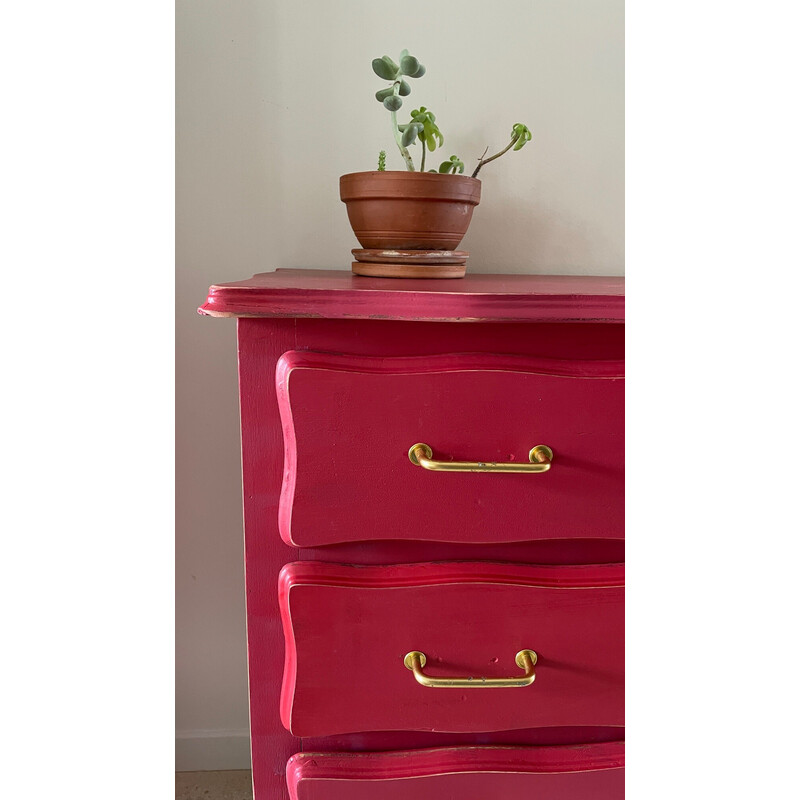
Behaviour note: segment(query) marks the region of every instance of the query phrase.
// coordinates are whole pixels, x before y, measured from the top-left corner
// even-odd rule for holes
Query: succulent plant
[[[396,114],[403,107],[403,98],[411,95],[411,86],[405,78],[417,79],[425,75],[425,68],[416,57],[409,54],[408,50],[403,50],[397,63],[386,55],[372,60],[372,69],[376,75],[386,81],[390,81],[390,85],[376,92],[375,97],[390,112],[393,133],[399,150],[409,171],[416,171],[408,148],[420,141],[421,145],[420,171],[424,171],[426,153],[444,145],[444,137],[436,124],[436,116],[423,105],[412,111],[410,121],[399,125]],[[512,127],[511,140],[507,146],[489,158],[485,158],[488,146],[471,176],[475,178],[482,167],[512,149],[519,150],[532,138],[531,132],[524,124],[518,123]],[[454,154],[448,161],[442,162],[438,170],[440,174],[461,174],[464,170],[464,163]],[[379,170],[385,170],[385,152],[381,151],[382,157],[379,161]],[[438,172],[432,169],[428,172]]]
[[[400,127],[396,116],[403,104],[402,98],[411,94],[411,86],[404,78],[419,78],[425,74],[425,68],[417,59],[409,54],[407,50],[402,50],[398,65],[389,56],[373,59],[372,68],[376,75],[384,80],[391,81],[391,85],[378,91],[375,96],[391,114],[392,127],[397,145],[409,171],[414,171],[414,165],[408,149],[418,137],[426,134],[424,121],[415,121],[412,113],[412,121]],[[424,159],[425,142],[423,138],[423,161]]]
[[[377,171],[385,171],[386,156],[386,152],[382,149],[379,153]]]
[[[411,112],[411,122],[397,126],[401,132],[401,142],[406,148],[419,140],[422,144],[422,150],[420,170],[424,172],[426,150],[433,151],[437,146],[441,147],[444,142],[444,137],[435,122],[436,118],[434,114],[424,106]]]
[[[449,174],[463,173],[464,169],[464,163],[456,155],[452,155],[449,160],[442,162],[438,170],[439,174]],[[436,170],[431,170],[429,171],[433,172]]]

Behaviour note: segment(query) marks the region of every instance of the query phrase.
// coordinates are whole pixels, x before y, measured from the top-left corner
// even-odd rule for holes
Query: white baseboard
[[[176,732],[175,767],[177,772],[197,771],[240,770],[251,768],[249,730],[193,730]]]

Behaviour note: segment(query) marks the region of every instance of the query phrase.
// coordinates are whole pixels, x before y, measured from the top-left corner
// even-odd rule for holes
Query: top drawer
[[[277,391],[285,442],[285,464],[279,514],[280,534],[289,545],[311,547],[351,541],[406,539],[464,543],[497,543],[566,538],[624,538],[624,386],[622,362],[548,360],[501,355],[469,354],[384,358],[292,351],[282,355],[277,368]],[[505,470],[510,465],[530,465],[529,453],[536,445],[547,445],[554,457],[546,472],[468,471],[435,471],[413,464],[408,450],[420,442],[428,445],[436,462],[477,462],[472,468]]]

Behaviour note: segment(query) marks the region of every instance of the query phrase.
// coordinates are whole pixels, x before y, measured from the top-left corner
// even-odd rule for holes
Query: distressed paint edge
[[[298,753],[289,759],[286,770],[287,782],[292,800],[297,800],[299,784],[305,780],[341,780],[374,781],[413,779],[460,773],[558,774],[623,769],[625,765],[625,750],[624,741],[591,745],[531,747],[464,747],[373,753]]]
[[[293,417],[289,392],[289,380],[294,367],[294,356],[298,351],[287,351],[277,360],[275,376],[277,400],[284,443],[282,481],[278,505],[278,530],[283,541],[288,545],[294,547],[302,546],[292,541],[292,515],[294,504],[297,470],[297,447]]]
[[[386,290],[345,286],[322,288],[317,287],[259,286],[245,282],[214,284],[209,289],[206,302],[196,310],[203,316],[266,317],[315,317],[333,319],[375,319],[450,322],[506,321],[511,322],[583,322],[617,324],[624,323],[625,307],[624,289],[619,293],[581,293],[571,288],[561,293],[538,292],[534,290],[506,292],[436,291],[403,288],[399,285],[387,285]],[[532,280],[538,277],[574,279],[586,278],[588,284],[595,276],[531,276]]]
[[[521,586],[529,588],[570,590],[587,589],[624,588],[625,564],[563,565],[536,565],[483,561],[427,562],[391,565],[353,566],[317,561],[296,561],[285,565],[280,572],[281,597],[286,596],[292,587],[304,585],[322,586],[334,588],[377,589],[398,589],[463,584],[491,584]]]
[[[599,379],[625,379],[625,360],[552,359],[541,357],[488,353],[444,353],[416,356],[375,356],[308,350],[294,350],[283,353],[278,363],[278,372],[285,373],[286,397],[288,402],[288,374],[295,369],[314,369],[362,374],[401,375],[464,372],[508,372],[570,378]]]

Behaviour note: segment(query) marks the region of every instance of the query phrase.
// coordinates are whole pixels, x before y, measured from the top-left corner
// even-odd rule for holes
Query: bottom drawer
[[[530,796],[558,800],[621,800],[624,796],[624,742],[577,746],[541,747],[470,747],[376,753],[302,753],[292,757],[287,766],[287,779],[291,800],[409,800],[486,800],[490,798]]]

